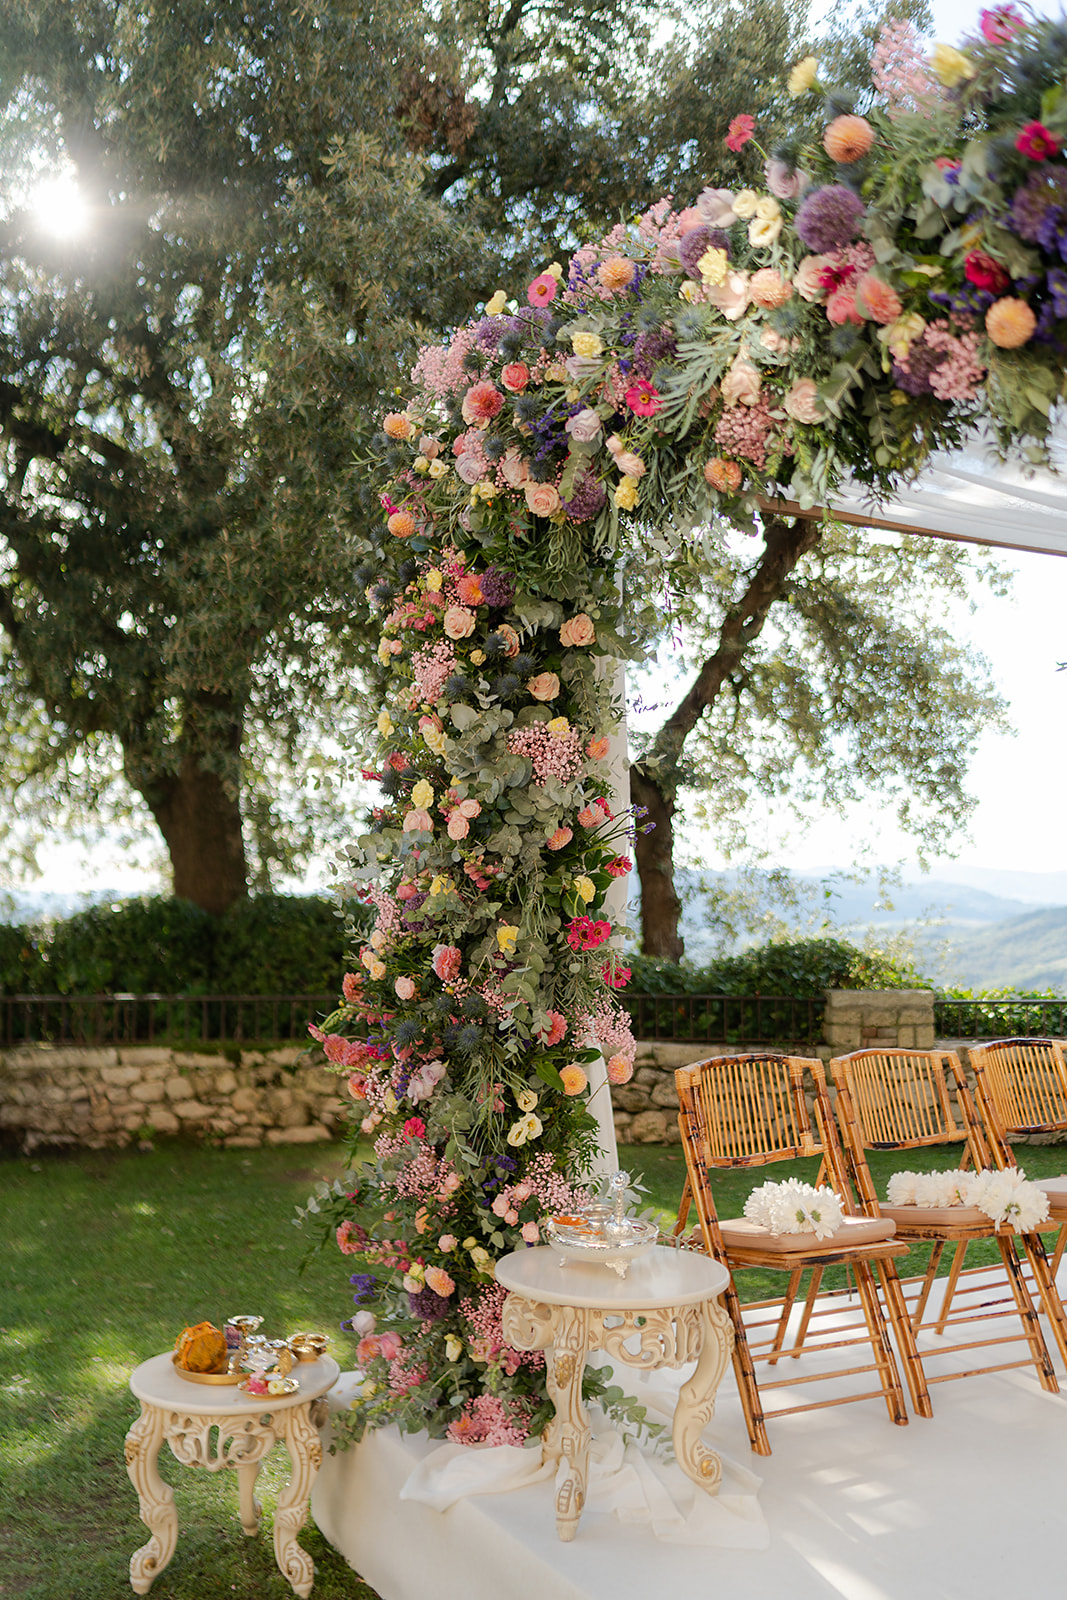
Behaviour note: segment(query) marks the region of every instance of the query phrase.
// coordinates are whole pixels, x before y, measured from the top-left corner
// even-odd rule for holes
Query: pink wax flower
[[[637,416],[653,416],[661,409],[663,403],[659,392],[648,379],[640,378],[625,391],[624,398],[627,405]]]
[[[535,278],[528,287],[527,296],[529,303],[534,306],[543,306],[549,304],[555,297],[558,291],[558,282],[554,275],[546,272]]]
[[[1016,149],[1025,156],[1034,161],[1043,161],[1057,152],[1060,147],[1060,140],[1039,122],[1035,121],[1027,124],[1016,137],[1015,144]]]
[[[754,134],[756,125],[754,117],[746,113],[733,117],[729,125],[728,133],[725,141],[728,149],[736,153],[740,151],[750,141]]]

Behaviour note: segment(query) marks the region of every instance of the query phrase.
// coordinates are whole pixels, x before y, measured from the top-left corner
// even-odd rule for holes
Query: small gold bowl
[[[329,1342],[326,1335],[317,1333],[297,1333],[288,1340],[288,1348],[299,1362],[315,1362],[325,1353]]]

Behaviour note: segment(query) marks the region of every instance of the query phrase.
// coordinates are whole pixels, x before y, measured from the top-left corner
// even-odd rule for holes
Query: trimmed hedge
[[[842,940],[826,938],[773,942],[700,967],[685,962],[673,963],[636,954],[625,957],[633,975],[628,988],[634,994],[688,995],[693,994],[749,996],[758,994],[820,999],[826,989],[864,989],[933,988],[929,982],[904,963],[876,953],[867,952]]]

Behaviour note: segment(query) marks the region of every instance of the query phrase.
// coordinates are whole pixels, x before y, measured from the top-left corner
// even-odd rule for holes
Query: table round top
[[[658,1246],[632,1262],[624,1278],[603,1264],[569,1261],[561,1265],[560,1253],[549,1246],[537,1246],[511,1253],[496,1263],[496,1279],[508,1290],[541,1303],[607,1310],[641,1310],[692,1304],[712,1298],[722,1292],[729,1282],[729,1272],[721,1263],[701,1253]]]
[[[274,1397],[249,1395],[234,1385],[199,1384],[182,1377],[173,1366],[172,1352],[166,1352],[141,1363],[132,1373],[129,1381],[132,1392],[139,1399],[156,1407],[179,1410],[188,1415],[205,1415],[277,1412],[295,1407],[317,1398],[331,1388],[339,1375],[338,1363],[328,1356],[323,1356],[314,1362],[295,1363],[291,1375],[298,1379],[299,1389],[288,1395]]]

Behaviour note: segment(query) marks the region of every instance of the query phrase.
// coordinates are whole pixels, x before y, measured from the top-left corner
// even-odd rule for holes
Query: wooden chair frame
[[[1058,1385],[1016,1249],[1017,1239],[1039,1285],[1047,1276],[1047,1263],[1039,1234],[1019,1235],[984,1218],[954,1217],[950,1207],[934,1221],[928,1214],[913,1220],[879,1203],[865,1155],[869,1149],[908,1150],[962,1142],[965,1148],[960,1165],[983,1169],[995,1163],[956,1053],[888,1048],[859,1050],[830,1062],[836,1089],[836,1115],[850,1179],[868,1216],[891,1215],[903,1240],[934,1243],[929,1265],[922,1279],[907,1279],[903,1287],[915,1290],[909,1312],[913,1336],[930,1331],[943,1337],[949,1328],[964,1335],[959,1342],[941,1345],[938,1353],[973,1351],[1025,1340],[1028,1354],[1019,1359],[969,1367],[966,1371],[929,1373],[929,1351],[923,1352],[927,1383],[1032,1365],[1044,1390],[1058,1393]],[[967,1244],[982,1237],[996,1239],[1012,1295],[1011,1302],[989,1301],[988,1274],[973,1285],[961,1281]],[[931,1290],[946,1244],[956,1245],[940,1311],[932,1321],[924,1320]],[[973,1324],[1005,1317],[1018,1318],[1020,1331],[980,1340],[970,1337]],[[965,1303],[954,1313],[957,1297]]]
[[[1047,1038],[1027,1037],[992,1041],[969,1048],[969,1060],[975,1079],[976,1098],[994,1163],[1001,1169],[1018,1165],[1010,1137],[1067,1132],[1067,1060],[1061,1042]],[[1044,1251],[1034,1251],[1037,1261],[1036,1285],[1062,1358],[1067,1365],[1067,1321],[1056,1281],[1067,1238],[1067,1174],[1060,1190],[1049,1192],[1049,1227],[1058,1230],[1051,1262],[1044,1259]]]
[[[734,1271],[749,1267],[770,1268],[788,1274],[783,1295],[742,1307],[732,1277],[723,1298],[735,1330],[733,1364],[752,1449],[763,1456],[772,1453],[765,1424],[768,1418],[815,1410],[856,1400],[883,1398],[893,1423],[904,1425],[908,1420],[898,1369],[874,1275],[897,1284],[895,1258],[907,1253],[907,1246],[891,1236],[858,1244],[838,1237],[773,1250],[757,1242],[727,1245],[709,1181],[709,1169],[756,1168],[805,1156],[821,1157],[819,1177],[839,1194],[846,1217],[862,1218],[848,1185],[822,1066],[818,1060],[764,1053],[711,1058],[676,1071],[680,1128],[688,1173],[674,1234],[681,1239],[694,1200],[704,1250]],[[856,1393],[764,1409],[766,1392],[876,1372],[879,1386]],[[858,1345],[870,1346],[871,1362],[812,1373],[779,1366],[808,1350],[853,1349]],[[846,1291],[816,1299],[826,1267],[843,1264],[852,1274],[864,1322],[841,1318]],[[899,1333],[917,1409],[930,1416],[930,1403],[906,1315]],[[793,1344],[786,1348],[787,1326],[806,1270],[812,1275]],[[899,1288],[884,1295],[891,1315],[904,1313]],[[757,1382],[757,1364],[776,1370],[773,1377]]]

